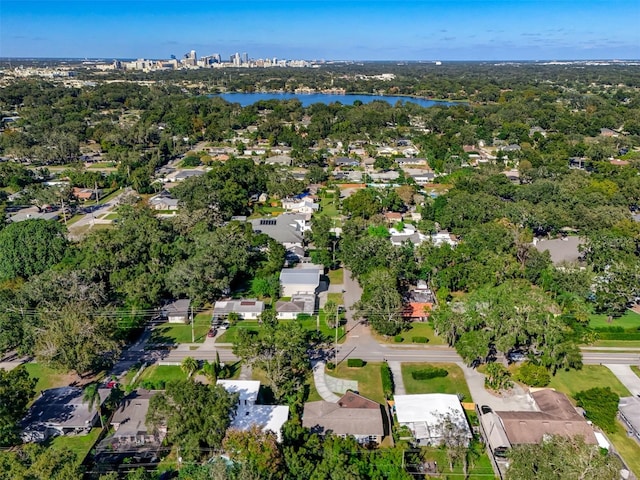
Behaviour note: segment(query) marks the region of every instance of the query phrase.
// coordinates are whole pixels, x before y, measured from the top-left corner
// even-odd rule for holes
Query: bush
[[[578,406],[582,407],[585,411],[587,416],[593,423],[601,428],[606,432],[613,432],[616,427],[616,417],[618,410],[619,396],[608,387],[598,387],[579,392],[574,395]]]
[[[140,384],[140,388],[147,390],[164,390],[166,386],[166,382],[163,380],[159,380],[155,381],[151,380],[143,380]]]
[[[525,361],[518,369],[515,378],[528,386],[537,387],[543,387],[548,385],[551,379],[548,370],[542,366],[536,365],[529,361]]]
[[[326,365],[327,369],[330,370],[334,370],[335,368],[335,363],[333,362],[328,362]]]
[[[355,367],[357,368],[362,367],[366,364],[365,363],[362,359],[353,358],[349,358],[347,361],[347,366],[350,367]]]
[[[386,398],[390,398],[393,394],[394,390],[394,386],[392,373],[389,366],[385,361],[381,365],[381,375],[383,392]]]
[[[436,367],[429,367],[419,370],[412,371],[411,375],[414,380],[426,380],[436,378],[442,378],[448,376],[448,371],[444,369]]]
[[[398,335],[394,336],[394,342],[400,343],[404,341],[404,338],[402,336]]]
[[[428,343],[429,341],[430,340],[426,337],[422,336],[415,336],[413,337],[412,338],[412,342],[415,343]]]

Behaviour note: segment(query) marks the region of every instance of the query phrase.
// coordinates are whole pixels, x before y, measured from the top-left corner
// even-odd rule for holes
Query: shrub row
[[[383,392],[386,398],[390,398],[393,394],[394,390],[394,386],[392,373],[389,366],[385,361],[381,365],[381,375]]]
[[[404,341],[404,338],[400,335],[396,335],[394,338],[394,342],[400,343]]]
[[[430,340],[426,337],[422,336],[415,336],[413,337],[412,338],[412,342],[415,343],[428,343],[429,341]]]
[[[362,367],[366,364],[365,363],[362,359],[353,358],[349,358],[347,361],[347,366],[350,367]]]
[[[423,369],[414,371],[411,373],[413,380],[424,380],[442,377],[446,377],[448,375],[448,371],[444,369],[436,367],[428,367]]]
[[[640,333],[611,332],[598,332],[598,338],[604,340],[628,340],[626,341],[635,340],[640,340]]]

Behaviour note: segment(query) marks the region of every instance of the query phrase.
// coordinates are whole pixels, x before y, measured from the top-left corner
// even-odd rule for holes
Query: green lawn
[[[378,362],[366,363],[364,367],[356,368],[351,368],[347,366],[347,362],[345,361],[339,364],[335,370],[326,372],[330,375],[339,378],[358,381],[358,392],[365,397],[383,404],[385,403],[385,399],[382,388],[382,383],[380,371],[381,363]]]
[[[328,293],[327,296],[327,301],[331,301],[335,303],[337,305],[343,305],[344,303],[344,297],[342,293]]]
[[[434,447],[422,447],[422,458],[426,461],[437,462],[438,470],[442,474],[433,478],[443,478],[475,480],[484,480],[496,478],[493,471],[491,463],[484,448],[480,444],[476,444],[473,448],[476,453],[474,456],[473,462],[468,471],[468,476],[464,477],[461,463],[455,464],[453,471],[449,471],[449,466],[445,450]]]
[[[114,220],[119,218],[121,216],[117,213],[109,213],[103,218],[109,220]]]
[[[402,363],[402,375],[404,384],[407,394],[445,393],[448,394],[463,394],[463,401],[471,401],[471,395],[467,385],[461,368],[453,363],[449,364],[445,363],[441,364],[415,363]],[[411,372],[423,369],[428,366],[446,369],[450,373],[446,377],[423,380],[414,380]]]
[[[409,324],[409,329],[400,333],[400,335],[404,340],[402,344],[412,343],[412,337],[427,337],[429,340],[427,345],[446,345],[445,341],[440,337],[436,335],[430,322],[413,322]],[[376,335],[376,339],[381,342],[395,344],[401,344],[394,341],[394,337],[385,337]]]
[[[638,366],[632,365],[631,368],[634,372],[636,375],[640,377],[640,368]]]
[[[150,343],[192,343],[192,328],[191,324],[175,323],[166,323],[155,328],[151,334]],[[195,342],[199,344],[203,342],[211,326],[211,321],[212,311],[206,311],[195,316],[194,325]]]
[[[35,363],[26,363],[24,366],[30,376],[38,379],[35,389],[38,392],[49,389],[69,385],[71,379],[71,375],[67,373],[57,371],[43,365]]]
[[[329,280],[331,285],[343,284],[344,282],[344,270],[341,268],[334,270],[329,270],[328,274]]]
[[[589,326],[593,328],[602,327],[608,327],[612,326],[626,328],[640,328],[640,314],[634,312],[628,309],[621,317],[613,319],[611,323],[607,322],[608,316],[603,314],[591,314],[589,317]]]
[[[182,371],[180,366],[174,365],[154,365],[144,370],[144,371],[140,376],[137,383],[140,384],[142,381],[147,380],[155,383],[161,381],[167,382],[175,380],[183,380],[187,378],[187,374]]]
[[[241,329],[248,329],[254,332],[258,335],[262,335],[262,328],[258,321],[248,320],[241,320],[235,325],[230,327],[217,339],[217,343],[235,343],[238,338],[238,334]],[[324,312],[320,311],[320,318],[318,322],[315,316],[301,320],[302,326],[308,331],[316,331],[319,326],[319,331],[326,337],[333,339],[335,338],[335,329],[330,327],[324,320]],[[338,330],[338,335],[339,343],[344,342],[345,338],[344,326],[341,326]],[[280,320],[281,323],[292,322],[296,320]]]
[[[614,445],[617,451],[627,464],[628,466],[636,476],[640,475],[640,444],[633,438],[628,436],[626,428],[620,422],[616,422],[616,428],[615,432],[606,434]]]
[[[319,214],[324,215],[331,217],[336,217],[340,215],[339,209],[340,201],[338,197],[338,192],[336,191],[333,198],[328,198],[324,195],[320,200],[320,210]]]
[[[99,437],[101,430],[100,428],[93,428],[88,435],[68,436],[60,436],[56,437],[47,445],[54,449],[60,449],[67,448],[77,455],[80,462],[86,457],[93,447]]]
[[[557,372],[552,378],[549,387],[554,388],[572,397],[575,393],[595,387],[610,387],[610,389],[620,396],[629,396],[630,392],[619,381],[610,370],[603,366],[599,365],[584,365],[582,369],[578,371],[574,370],[566,371],[562,370]]]
[[[607,348],[614,347],[619,348],[640,349],[640,340],[597,340],[597,341],[587,346],[592,347],[602,347]]]

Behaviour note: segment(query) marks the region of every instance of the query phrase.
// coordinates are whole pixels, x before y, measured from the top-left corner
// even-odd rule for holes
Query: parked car
[[[230,326],[230,322],[226,321],[224,321],[219,327],[222,331],[222,329],[226,329]]]
[[[208,332],[207,336],[211,338],[211,337],[215,337],[216,333],[217,335],[217,330],[214,328],[210,328]]]
[[[523,352],[515,351],[513,352],[509,352],[507,356],[508,361],[512,363],[520,362],[526,360],[526,356]]]

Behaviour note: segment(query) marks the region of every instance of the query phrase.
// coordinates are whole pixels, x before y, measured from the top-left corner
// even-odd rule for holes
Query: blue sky
[[[379,0],[273,1],[231,0],[185,1],[143,0],[119,1],[0,0],[0,57],[33,57],[167,58],[172,54],[180,56],[193,48],[200,55],[219,53],[225,58],[236,52],[248,52],[251,58],[277,57],[282,58],[374,60],[534,60],[557,59],[640,59],[640,0]]]

